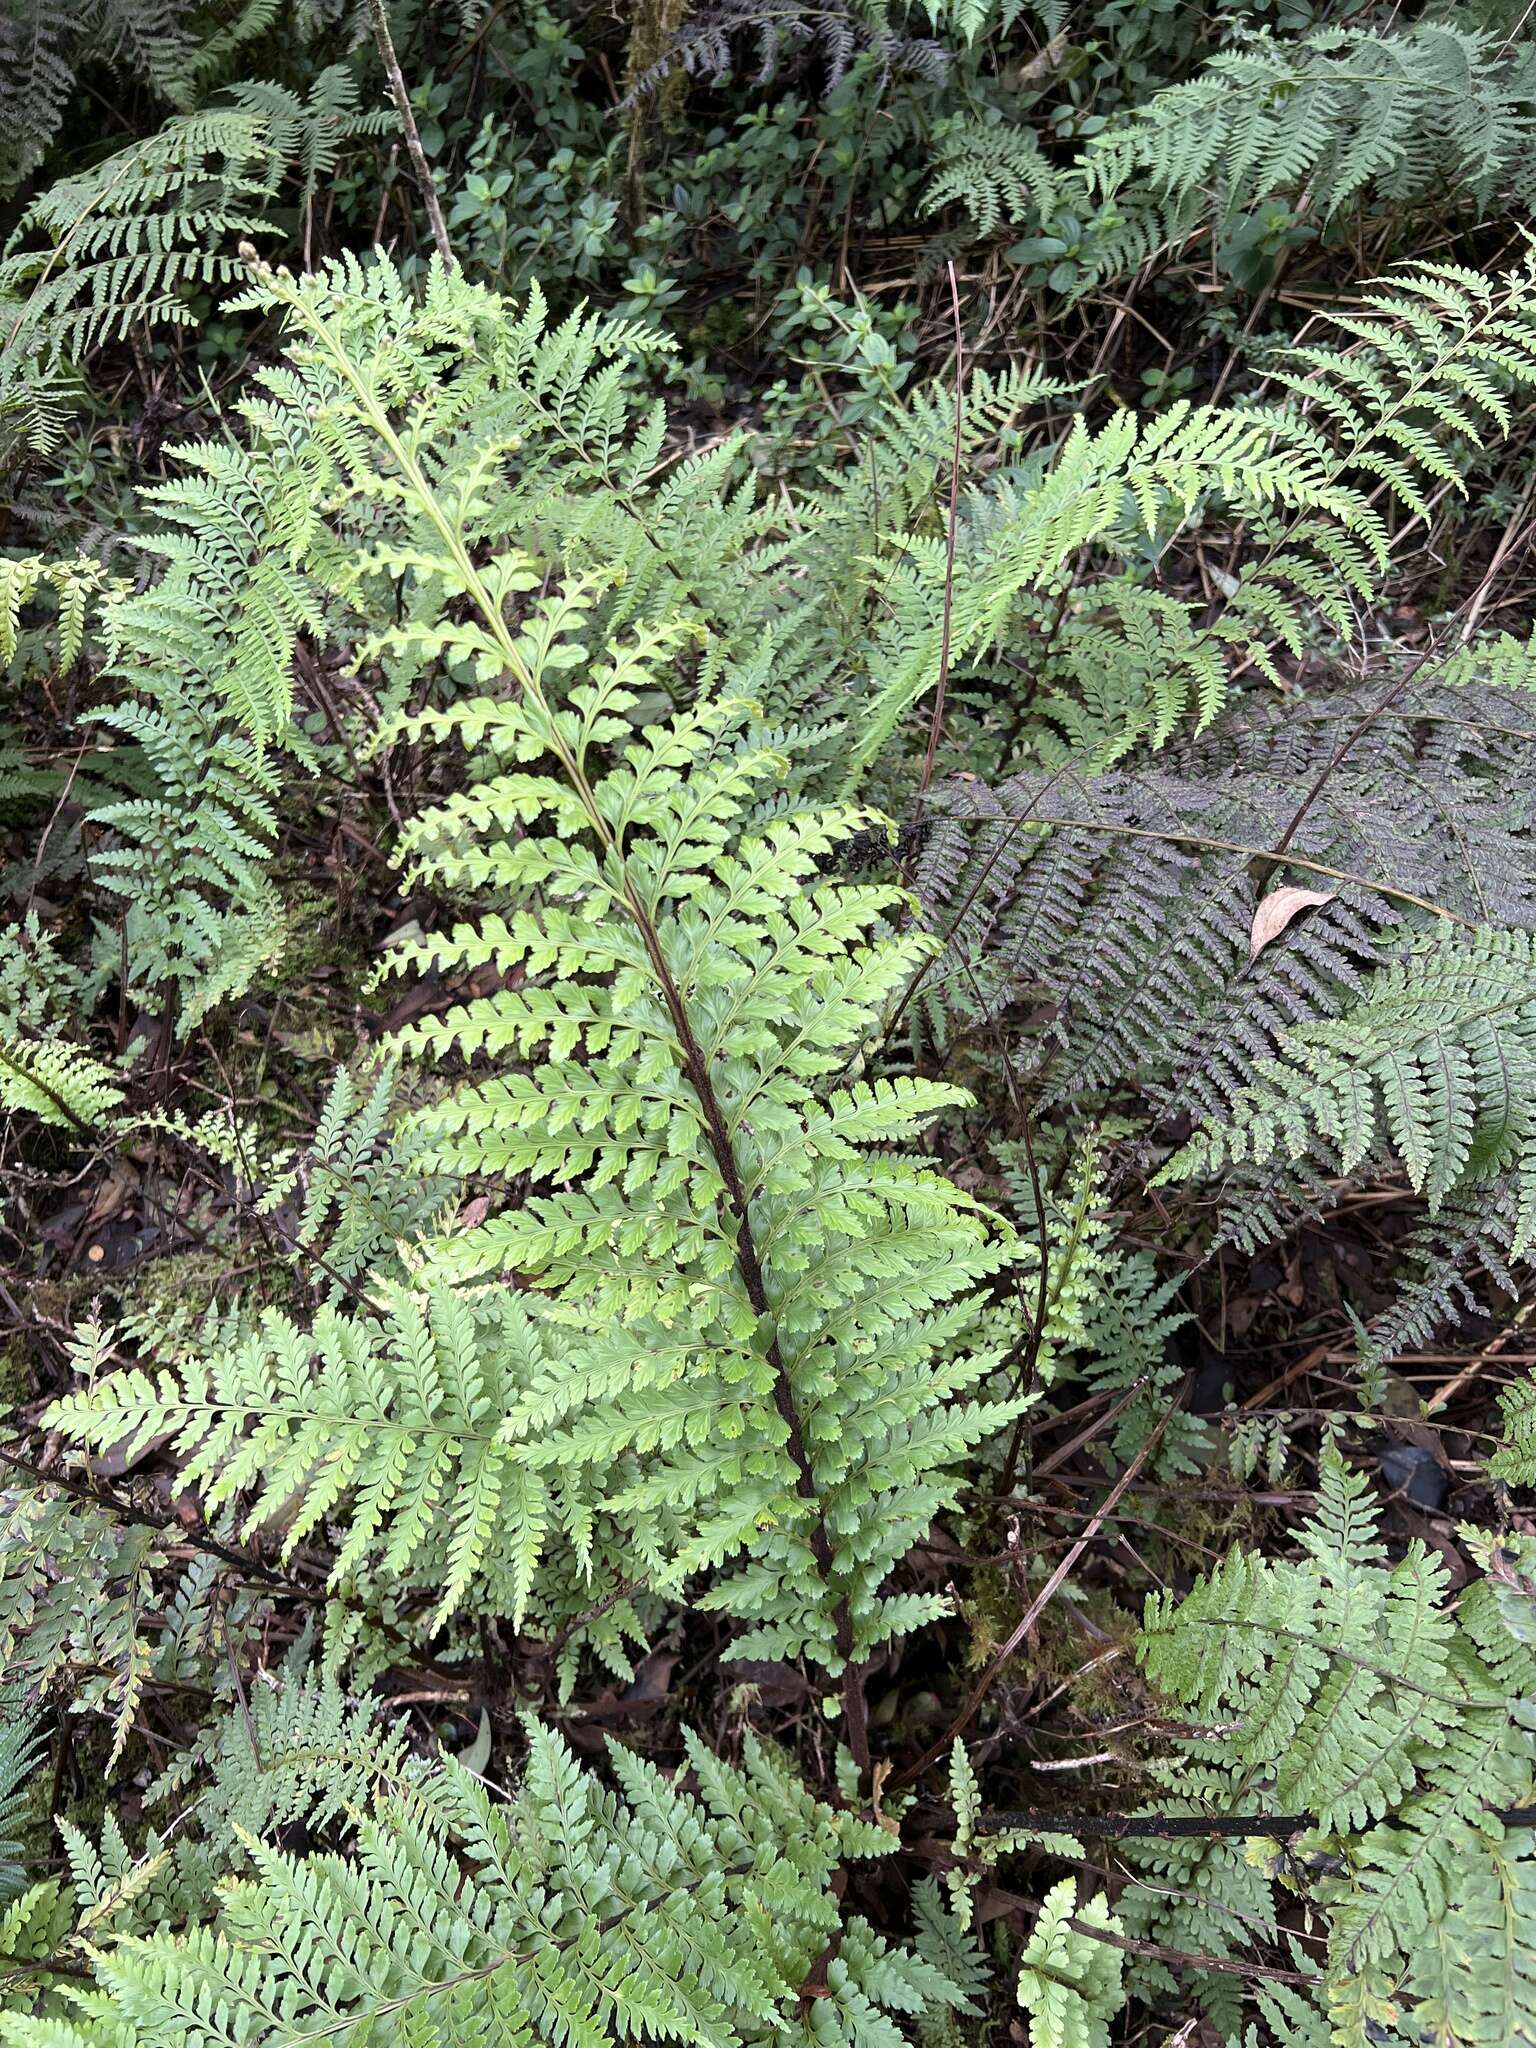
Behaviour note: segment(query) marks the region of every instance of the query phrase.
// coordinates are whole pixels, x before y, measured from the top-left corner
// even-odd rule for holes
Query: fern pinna
[[[404,621],[374,638],[372,659],[459,675],[476,693],[403,722],[410,738],[471,749],[474,785],[417,819],[405,842],[413,879],[479,905],[476,919],[399,949],[396,966],[489,974],[492,991],[404,1035],[416,1057],[472,1062],[472,1074],[420,1115],[433,1166],[515,1182],[521,1199],[435,1248],[435,1273],[478,1290],[518,1279],[538,1334],[524,1369],[478,1395],[476,1470],[495,1465],[498,1501],[518,1495],[516,1565],[497,1574],[517,1615],[551,1545],[591,1561],[596,1502],[630,1571],[660,1589],[718,1572],[697,1603],[749,1622],[737,1655],[808,1658],[845,1681],[853,1743],[862,1750],[859,1669],[881,1642],[942,1612],[942,1597],[888,1589],[889,1573],[957,1489],[961,1455],[1015,1412],[1011,1402],[976,1397],[997,1356],[969,1345],[982,1280],[1009,1255],[1002,1228],[905,1145],[958,1090],[867,1070],[883,1015],[929,951],[894,887],[822,874],[827,855],[867,814],[794,800],[795,731],[768,731],[749,702],[715,690],[658,719],[682,634],[663,619],[591,645],[598,585],[506,542],[496,478],[520,453],[519,393],[537,380],[577,422],[615,388],[608,371],[557,387],[584,331],[508,322],[501,301],[453,276],[435,274],[418,304],[384,261],[300,283],[264,272],[256,298],[286,312],[293,345],[251,422],[270,445],[294,445],[317,497],[367,524],[373,547],[352,565],[322,541],[315,570],[399,581]],[[263,1406],[248,1374],[222,1394],[108,1383],[61,1405],[60,1421],[97,1442],[120,1439],[131,1411],[193,1443],[254,1429],[220,1486],[256,1479],[266,1444],[284,1441],[285,1374]],[[407,1460],[383,1480],[313,1447],[306,1527],[356,1480],[359,1541],[394,1514],[393,1566],[419,1542],[448,1477]],[[486,1554],[496,1503],[485,1496],[442,1580],[448,1607]]]

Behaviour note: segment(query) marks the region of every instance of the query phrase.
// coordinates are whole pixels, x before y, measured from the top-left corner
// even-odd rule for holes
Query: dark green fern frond
[[[629,102],[650,94],[675,68],[717,84],[748,66],[741,61],[744,52],[759,85],[791,64],[817,60],[827,85],[834,86],[843,79],[857,54],[866,53],[885,70],[936,83],[946,75],[953,55],[946,45],[930,37],[899,34],[889,23],[885,11],[861,7],[856,0],[710,0],[689,10],[657,61],[628,83]]]
[[[124,1526],[75,1496],[28,1485],[0,1492],[0,1685],[36,1703],[61,1681],[71,1683],[78,1710],[106,1715],[110,1731],[109,1768],[121,1758],[150,1677],[154,1655],[148,1620],[160,1607],[155,1575],[168,1561],[152,1530]],[[98,1356],[98,1333],[87,1329],[80,1342],[82,1363]]]
[[[1335,1017],[1362,992],[1380,932],[1405,920],[1442,914],[1527,928],[1536,923],[1536,848],[1521,787],[1536,750],[1526,706],[1516,694],[1430,684],[1383,713],[1384,687],[1370,689],[1313,695],[1299,708],[1249,704],[1163,754],[1168,765],[1087,777],[1064,767],[1014,778],[992,790],[970,781],[943,790],[918,866],[918,886],[947,955],[926,980],[960,1018],[977,1024],[1015,1005],[1050,1002],[1052,1021],[1020,1051],[1055,1101],[1113,1086],[1128,1077],[1203,1116],[1225,1116],[1256,1066],[1301,1019]],[[1311,906],[1250,960],[1251,933],[1261,894],[1251,869],[1290,831],[1303,795],[1370,711],[1379,712],[1302,815],[1267,889],[1287,882],[1331,899]]]
[[[833,1893],[844,1859],[886,1855],[896,1843],[883,1829],[815,1801],[750,1734],[740,1769],[721,1764],[691,1735],[686,1745],[698,1792],[683,1793],[652,1765],[616,1745],[608,1756],[621,1793],[607,1793],[550,1734],[531,1726],[529,1760],[515,1801],[503,1806],[463,1766],[445,1764],[361,1813],[357,1859],[290,1857],[252,1841],[255,1880],[226,1890],[219,1928],[124,1942],[99,1960],[100,1983],[134,2019],[138,2048],[183,2048],[217,2039],[218,2014],[236,2010],[251,2037],[276,2040],[316,2026],[340,2038],[408,2041],[420,2048],[476,2048],[545,2036],[593,2048],[644,2038],[843,2048],[900,2042],[896,2017],[967,2009],[966,1993],[928,1954],[887,1942]],[[825,1989],[808,2002],[800,1989],[832,1943]]]
[[[1120,272],[1139,224],[1147,242],[1175,247],[1206,221],[1221,229],[1272,198],[1305,199],[1311,215],[1325,222],[1372,191],[1396,205],[1438,203],[1484,212],[1499,201],[1524,210],[1530,195],[1530,144],[1536,119],[1536,74],[1528,50],[1482,31],[1443,20],[1417,23],[1396,32],[1324,28],[1297,42],[1262,36],[1213,57],[1194,80],[1167,87],[1093,137],[1081,161],[1087,192],[1127,216],[1095,252],[1094,275]]]
[[[1375,971],[1363,993],[1340,1016],[1297,1026],[1236,1094],[1228,1117],[1204,1126],[1165,1168],[1165,1178],[1217,1173],[1227,1164],[1301,1156],[1321,1140],[1344,1174],[1370,1159],[1398,1158],[1434,1213],[1447,1197],[1492,1181],[1508,1167],[1519,1178],[1513,1257],[1528,1253],[1536,1226],[1536,934],[1482,926],[1472,931],[1421,935],[1403,957]]]
[[[382,1703],[375,1699],[349,1700],[333,1678],[292,1668],[252,1689],[242,1711],[235,1707],[214,1721],[199,1740],[162,1772],[145,1796],[151,1811],[174,1801],[196,1824],[200,1859],[216,1858],[219,1866],[244,1863],[243,1843],[280,1839],[301,1828],[312,1841],[340,1827],[349,1832],[381,1793],[399,1792],[409,1776],[406,1730],[382,1718]]]
[[[48,1745],[37,1721],[32,1717],[19,1691],[0,1692],[0,1806],[0,1900],[8,1899],[25,1888],[26,1866],[21,1835],[27,1821],[31,1799],[33,1774]]]
[[[0,118],[6,138],[0,154],[0,187],[13,188],[35,165],[55,132],[74,79],[70,53],[77,11],[56,0],[17,0],[0,21]]]
[[[399,1075],[396,1062],[385,1060],[365,1094],[347,1070],[336,1073],[310,1143],[295,1168],[292,1200],[298,1212],[290,1232],[296,1263],[302,1268],[319,1259],[314,1281],[335,1307],[348,1283],[362,1275],[403,1278],[398,1249],[419,1238],[431,1218],[451,1196],[451,1184],[421,1169],[424,1142],[399,1126],[397,1098]]]
[[[1259,1808],[1313,1819],[1291,1867],[1299,1879],[1309,1866],[1308,1848],[1324,1850],[1314,1891],[1330,1915],[1325,1991],[1339,2039],[1369,2040],[1368,2019],[1392,1993],[1406,1991],[1415,2039],[1521,2040],[1530,2032],[1532,1983],[1518,1910],[1531,1885],[1532,1832],[1506,1826],[1487,1809],[1526,1805],[1536,1788],[1536,1737],[1522,1702],[1536,1669],[1531,1646],[1536,1600],[1528,1577],[1499,1562],[1450,1609],[1442,1561],[1416,1543],[1389,1569],[1365,1481],[1329,1446],[1324,1452],[1316,1520],[1302,1533],[1303,1558],[1274,1561],[1235,1552],[1184,1599],[1157,1594],[1149,1600],[1140,1649],[1150,1676],[1162,1691],[1218,1733],[1183,1744],[1195,1765],[1218,1766],[1203,1788],[1217,1810]],[[1249,1917],[1244,1938],[1270,1918],[1263,1900],[1218,1890]],[[1157,1885],[1136,1916],[1145,1925],[1167,1924]],[[1435,2030],[1449,2011],[1472,2028],[1464,2035]],[[1342,1869],[1325,1851],[1349,1837]]]
[[[228,283],[241,273],[235,243],[263,229],[253,204],[263,189],[269,149],[261,117],[233,108],[177,117],[160,132],[81,173],[51,185],[26,209],[0,259],[0,348],[48,366],[62,358],[77,360],[137,324],[157,320],[186,323],[192,316],[184,294],[188,286]]]

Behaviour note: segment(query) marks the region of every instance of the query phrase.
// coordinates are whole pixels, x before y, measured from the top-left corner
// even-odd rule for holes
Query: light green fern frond
[[[999,120],[986,121],[972,118],[953,121],[935,136],[933,173],[922,200],[924,212],[937,213],[947,206],[963,206],[969,213],[976,238],[987,239],[1004,223],[1022,222],[1033,211],[1048,216],[1056,203],[1057,181],[1032,132]]]
[[[303,96],[276,83],[256,80],[241,81],[229,88],[228,97],[236,109],[262,118],[266,146],[279,166],[291,166],[298,174],[301,203],[308,206],[321,180],[334,172],[346,143],[388,131],[393,117],[382,108],[360,110],[357,78],[346,64],[332,64],[317,72]]]
[[[871,663],[880,683],[864,709],[847,776],[852,788],[920,697],[935,686],[946,638],[951,661],[958,666],[998,644],[1020,599],[1053,581],[1078,552],[1097,545],[1110,554],[1159,549],[1212,498],[1251,512],[1272,511],[1345,543],[1334,564],[1369,588],[1369,565],[1385,557],[1381,524],[1362,494],[1348,487],[1318,436],[1296,433],[1283,419],[1180,402],[1149,420],[1121,411],[1095,432],[1077,420],[1048,465],[1022,487],[998,483],[971,524],[976,544],[958,549],[952,572],[943,534],[904,535],[894,561],[876,563],[884,613]],[[1298,636],[1281,592],[1298,581],[1295,549],[1287,551],[1288,578],[1272,563],[1241,595],[1203,652],[1175,609],[1149,599],[1126,599],[1124,617],[1140,633],[1169,641],[1166,649],[1148,645],[1156,677],[1138,714],[1141,730],[1166,731],[1187,701],[1197,701],[1209,717],[1223,686],[1213,650],[1234,642],[1258,660],[1271,633]]]
[[[1306,198],[1312,215],[1325,220],[1353,203],[1370,187],[1397,204],[1447,200],[1481,211],[1503,196],[1520,206],[1529,191],[1529,146],[1536,87],[1525,53],[1487,32],[1439,19],[1395,31],[1323,28],[1297,41],[1261,36],[1215,55],[1196,78],[1165,88],[1094,136],[1083,156],[1083,175],[1090,194],[1117,203],[1127,219],[1104,233],[1094,269],[1099,277],[1122,268],[1134,244],[1176,246],[1207,220],[1222,228],[1271,197]]]
[[[27,1111],[50,1123],[78,1130],[89,1130],[109,1119],[122,1100],[122,1091],[110,1069],[77,1046],[59,1040],[39,1041],[0,1031],[0,1108]]]
[[[1109,2024],[1123,2005],[1122,1956],[1117,1949],[1068,1924],[1075,1919],[1115,1935],[1123,1931],[1103,1898],[1095,1895],[1078,1905],[1076,1879],[1067,1877],[1050,1889],[1020,1960],[1017,2000],[1029,2015],[1030,2048],[1110,2048]]]
[[[57,660],[62,669],[71,666],[81,654],[92,603],[119,586],[113,584],[98,561],[84,555],[67,562],[34,556],[0,558],[0,662],[12,662],[17,652],[22,608],[34,601],[42,590],[51,592],[57,607]]]
[[[1504,1389],[1500,1406],[1500,1438],[1488,1467],[1490,1477],[1519,1486],[1536,1485],[1536,1379],[1515,1380]]]
[[[1378,479],[1412,513],[1428,516],[1428,491],[1445,483],[1464,492],[1467,461],[1510,432],[1520,395],[1536,384],[1536,273],[1530,261],[1493,277],[1443,263],[1420,265],[1361,292],[1359,310],[1329,314],[1327,324],[1349,340],[1287,349],[1270,371],[1271,380],[1294,393],[1321,460],[1340,474],[1363,473]]]
[[[333,1583],[366,1566],[395,1579],[437,1588],[439,1622],[453,1612],[494,1554],[515,1589],[510,1614],[521,1622],[534,1563],[560,1510],[539,1475],[521,1467],[503,1426],[545,1371],[543,1341],[512,1295],[480,1326],[469,1306],[440,1290],[424,1303],[394,1289],[378,1322],[323,1308],[307,1332],[272,1310],[245,1342],[190,1361],[179,1377],[128,1370],[106,1376],[55,1405],[57,1423],[83,1444],[130,1448],[167,1436],[188,1484],[200,1486],[208,1509],[250,1495],[242,1525],[248,1534],[280,1518],[287,1554],[326,1518],[350,1502],[350,1524],[332,1572]]]

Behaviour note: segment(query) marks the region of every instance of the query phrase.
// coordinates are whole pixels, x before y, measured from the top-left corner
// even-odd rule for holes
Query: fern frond
[[[1213,1122],[1231,1116],[1254,1069],[1303,1020],[1336,1018],[1364,992],[1380,936],[1410,916],[1429,924],[1436,914],[1530,929],[1536,922],[1536,859],[1516,796],[1536,744],[1517,695],[1435,683],[1384,713],[1379,681],[1364,691],[1316,692],[1301,710],[1250,702],[1164,752],[1163,765],[1092,776],[1065,766],[987,787],[971,780],[940,791],[916,876],[931,928],[945,935],[946,953],[927,979],[958,1020],[977,1025],[1017,1003],[1050,1002],[1052,1021],[1018,1056],[1041,1073],[1052,1102],[1113,1086],[1128,1075]],[[1250,867],[1291,829],[1299,799],[1370,710],[1377,712],[1290,835],[1288,880],[1331,896],[1250,959],[1251,930],[1260,899]]]
[[[134,2020],[139,2048],[178,2048],[217,2038],[226,2011],[275,2039],[299,2029],[465,2047],[547,2036],[594,2048],[643,2037],[771,2043],[793,2032],[801,1987],[834,1933],[841,1937],[817,2014],[816,2039],[899,2041],[893,2016],[963,2007],[966,1994],[929,1956],[884,1942],[858,1915],[843,1912],[829,1885],[844,1859],[889,1853],[892,1837],[812,1799],[778,1760],[749,1736],[742,1768],[726,1767],[688,1737],[698,1794],[682,1793],[655,1767],[615,1746],[609,1754],[623,1797],[606,1794],[554,1737],[534,1726],[523,1784],[511,1806],[500,1805],[463,1767],[451,1764],[421,1775],[360,1817],[358,1858],[294,1858],[250,1841],[255,1880],[226,1890],[219,1929],[122,1941],[98,1962],[99,1980]]]
[[[122,1100],[122,1092],[110,1069],[78,1047],[65,1042],[41,1042],[0,1031],[0,1108],[30,1112],[46,1122],[80,1131],[92,1129],[111,1117]]]
[[[1141,1652],[1156,1683],[1222,1734],[1190,1743],[1195,1757],[1227,1759],[1207,1789],[1233,1804],[1260,1796],[1272,1811],[1315,1815],[1313,1842],[1345,1841],[1349,1847],[1336,1876],[1325,1862],[1317,1891],[1329,1914],[1329,1945],[1324,1987],[1340,2040],[1368,2040],[1369,2018],[1398,1987],[1407,1988],[1414,2037],[1445,2041],[1520,2038],[1529,2009],[1523,1940],[1496,1913],[1524,1896],[1530,1835],[1486,1811],[1528,1803],[1536,1780],[1536,1742],[1519,1699],[1532,1671],[1531,1585],[1506,1567],[1447,1606],[1443,1564],[1417,1544],[1388,1567],[1364,1477],[1350,1473],[1331,1444],[1324,1452],[1316,1520],[1302,1535],[1303,1559],[1277,1562],[1234,1552],[1183,1601],[1157,1594],[1149,1601]]]
[[[40,1727],[18,1695],[12,1694],[6,1702],[6,1716],[0,1731],[0,1900],[8,1900],[26,1887],[26,1864],[20,1832],[25,1826],[31,1799],[31,1777],[47,1746]]]
[[[877,629],[875,663],[882,682],[867,704],[849,768],[849,787],[883,749],[904,715],[936,683],[947,618],[950,659],[958,665],[997,644],[1020,598],[1052,581],[1077,552],[1097,544],[1112,553],[1163,542],[1212,497],[1248,511],[1274,507],[1341,531],[1379,559],[1383,550],[1378,519],[1364,497],[1341,482],[1338,463],[1280,419],[1179,402],[1149,420],[1121,411],[1095,432],[1078,420],[1041,474],[1022,489],[998,486],[973,528],[976,544],[959,549],[951,576],[947,549],[938,535],[903,535],[892,561],[875,564],[887,620]],[[1208,658],[1191,656],[1192,677],[1208,708],[1217,680]],[[1139,623],[1165,625],[1170,610],[1145,601],[1133,609]],[[1167,725],[1176,713],[1164,703],[1147,722]]]
[[[421,1303],[396,1289],[379,1323],[323,1309],[307,1333],[273,1310],[245,1342],[189,1362],[179,1377],[119,1371],[57,1404],[57,1422],[83,1444],[136,1446],[168,1436],[188,1482],[202,1487],[209,1508],[250,1495],[242,1525],[247,1534],[281,1517],[287,1553],[348,1500],[351,1523],[332,1572],[333,1583],[366,1566],[393,1577],[438,1586],[438,1621],[452,1613],[495,1552],[516,1590],[510,1613],[522,1621],[532,1567],[559,1509],[537,1474],[518,1471],[505,1423],[546,1370],[541,1337],[510,1296],[488,1329],[444,1291]]]
[[[46,189],[23,214],[0,257],[0,303],[8,303],[0,350],[49,366],[62,358],[78,359],[142,321],[191,319],[183,294],[187,285],[228,283],[240,273],[234,242],[262,229],[252,205],[261,192],[267,144],[260,118],[232,108],[177,117],[156,135]]]
[[[948,206],[963,206],[970,216],[975,237],[987,240],[1002,223],[1014,224],[1034,213],[1047,215],[1055,208],[1057,182],[1031,131],[997,121],[962,119],[945,126],[935,137],[933,172],[921,204],[925,213],[938,213]]]
[[[1419,938],[1404,958],[1378,969],[1363,996],[1338,1018],[1305,1025],[1290,1033],[1235,1099],[1230,1119],[1199,1131],[1165,1169],[1168,1177],[1217,1172],[1226,1164],[1301,1156],[1320,1140],[1347,1173],[1367,1158],[1396,1155],[1433,1212],[1448,1197],[1512,1165],[1520,1170],[1521,1188],[1513,1254],[1520,1257],[1536,1231],[1536,1188],[1524,1168],[1531,1149],[1530,1106],[1536,1075],[1536,940],[1529,933],[1482,927],[1469,933]]]
[[[1029,2014],[1030,2048],[1109,2048],[1109,2023],[1123,2005],[1122,1962],[1120,1952],[1068,1923],[1075,1919],[1117,1935],[1122,1929],[1103,1898],[1095,1895],[1078,1904],[1076,1879],[1066,1877],[1050,1889],[1019,1961],[1018,2002]]]
[[[1523,207],[1529,195],[1529,144],[1536,112],[1531,73],[1521,54],[1492,33],[1441,20],[1415,23],[1396,32],[1324,27],[1297,41],[1261,35],[1219,53],[1190,81],[1166,87],[1092,137],[1081,162],[1086,192],[1128,214],[1094,252],[1092,275],[1098,279],[1123,270],[1138,223],[1145,240],[1177,246],[1205,221],[1222,228],[1269,199],[1306,195],[1312,214],[1324,220],[1359,202],[1368,189],[1399,205],[1448,200],[1480,213],[1499,199]]]

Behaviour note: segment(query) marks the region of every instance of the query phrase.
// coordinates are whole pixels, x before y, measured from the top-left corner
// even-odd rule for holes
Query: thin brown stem
[[[1039,1268],[1035,1314],[1019,1372],[1018,1387],[1021,1396],[1027,1392],[1033,1378],[1045,1332],[1049,1299],[1049,1233],[1044,1206],[1044,1193],[1033,1141],[1032,1120],[1026,1108],[1021,1105],[1021,1128],[1038,1232]],[[1013,1489],[1030,1418],[1027,1407],[1017,1418],[1003,1465],[999,1489],[1006,1493]]]
[[[770,1313],[770,1303],[752,1228],[747,1196],[707,1060],[697,1040],[687,1007],[667,962],[655,926],[631,885],[626,886],[625,901],[647,952],[683,1054],[684,1068],[704,1115],[710,1146],[718,1165],[735,1222],[737,1263],[750,1304],[760,1318]],[[765,1352],[772,1371],[774,1404],[786,1431],[786,1447],[796,1475],[796,1490],[813,1514],[808,1540],[819,1574],[829,1586],[834,1576],[833,1551],[791,1382],[776,1335]],[[844,1660],[843,1699],[850,1751],[863,1781],[867,1781],[870,1762],[862,1671],[852,1662],[853,1638],[851,1613],[846,1599],[838,1603],[834,1618],[838,1654]]]
[[[367,0],[374,39],[388,79],[391,95],[422,197],[435,247],[444,267],[452,270],[456,263],[434,177],[424,150],[391,34],[384,0]]]
[[[914,813],[915,821],[921,818],[924,798],[931,782],[938,748],[943,728],[951,655],[954,580],[963,435],[964,348],[958,283],[953,260],[947,264],[955,335],[954,422],[946,542],[946,559],[939,667],[928,738]]]
[[[1087,1526],[1061,1560],[1013,1630],[989,1662],[963,1708],[945,1732],[916,1761],[892,1776],[885,1789],[893,1793],[915,1782],[931,1764],[946,1754],[975,1717],[999,1674],[1023,1642],[1157,1446],[1186,1395],[1189,1382],[1188,1375],[1178,1392]]]

